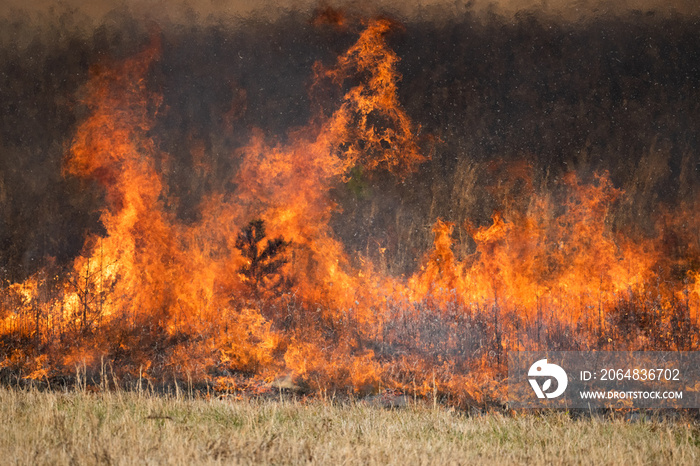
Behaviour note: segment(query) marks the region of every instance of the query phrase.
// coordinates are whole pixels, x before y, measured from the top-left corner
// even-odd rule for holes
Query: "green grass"
[[[253,399],[245,401],[190,399],[122,392],[94,394],[78,392],[59,393],[2,388],[0,392],[0,455],[2,464],[300,464],[493,464],[700,464],[700,426],[689,420],[661,421],[594,418],[574,419],[565,413],[470,416],[452,409],[415,404],[396,410],[389,410],[359,402],[333,403],[321,400],[307,401]]]

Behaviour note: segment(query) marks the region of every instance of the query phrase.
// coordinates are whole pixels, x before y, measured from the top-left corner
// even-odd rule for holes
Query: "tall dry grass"
[[[507,416],[500,414],[468,415],[454,410],[412,403],[401,409],[388,410],[361,401],[339,403],[326,400],[247,400],[193,399],[188,397],[147,395],[131,392],[86,393],[81,391],[51,392],[1,388],[0,394],[0,457],[4,464],[401,464],[694,464],[700,463],[700,427],[691,420],[630,420],[593,417],[574,419],[564,412]]]

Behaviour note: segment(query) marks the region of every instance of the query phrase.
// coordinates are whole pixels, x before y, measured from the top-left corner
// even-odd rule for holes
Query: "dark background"
[[[635,11],[569,21],[539,12],[522,12],[509,17],[467,11],[445,17],[438,8],[425,15],[404,19],[387,38],[400,59],[400,100],[420,130],[423,149],[433,157],[403,182],[388,173],[355,171],[349,183],[339,184],[332,194],[340,207],[332,225],[349,250],[377,259],[379,247],[386,247],[386,268],[397,275],[413,270],[432,240],[431,225],[439,217],[461,224],[486,225],[496,209],[524,209],[532,193],[554,190],[562,174],[574,170],[583,182],[607,170],[616,186],[626,191],[610,220],[616,228],[631,228],[641,235],[658,235],[657,217],[696,197],[699,178],[697,157],[700,114],[700,28],[697,17]],[[110,13],[98,27],[86,26],[79,13],[69,10],[40,25],[22,14],[3,19],[0,55],[0,280],[20,280],[53,259],[61,267],[80,252],[86,234],[102,232],[99,218],[105,197],[98,185],[62,174],[62,165],[77,125],[88,113],[79,100],[91,66],[125,58],[144,48],[155,34],[162,40],[162,52],[149,71],[149,89],[164,96],[150,135],[171,162],[161,168],[168,187],[168,209],[183,222],[196,222],[198,200],[212,191],[232,190],[238,150],[248,141],[252,130],[259,127],[269,139],[284,142],[290,129],[308,124],[318,105],[332,110],[343,92],[320,94],[312,86],[314,62],[329,65],[357,39],[363,21],[349,16],[345,28],[313,24],[314,13],[288,12],[273,20],[255,15],[224,24],[168,24],[142,21],[123,8]],[[462,228],[457,230],[457,254],[466,254],[472,245]],[[192,168],[202,156],[213,169],[205,175]]]

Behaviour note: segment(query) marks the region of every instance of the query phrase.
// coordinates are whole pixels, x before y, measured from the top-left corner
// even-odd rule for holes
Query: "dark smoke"
[[[334,197],[342,208],[333,225],[349,249],[378,258],[378,247],[386,247],[386,267],[394,273],[409,273],[430,243],[432,223],[438,216],[459,223],[486,224],[492,212],[518,200],[522,186],[510,167],[527,165],[536,185],[546,188],[570,170],[584,178],[606,171],[627,196],[615,220],[620,228],[634,227],[641,234],[653,234],[655,214],[697,193],[700,107],[700,47],[697,17],[637,11],[572,20],[532,11],[506,17],[464,8],[444,19],[440,5],[406,18],[388,40],[401,59],[401,101],[422,132],[425,152],[433,155],[417,174],[401,182],[386,174],[367,175],[358,167],[347,184],[337,186]],[[164,97],[150,135],[167,156],[160,167],[169,186],[169,208],[185,222],[197,220],[199,199],[215,190],[232,190],[238,150],[248,141],[252,131],[259,128],[270,139],[284,140],[290,129],[307,124],[322,107],[332,108],[341,92],[312,87],[314,62],[329,64],[354,41],[362,23],[351,15],[347,26],[314,25],[310,12],[284,12],[275,18],[252,16],[232,21],[179,23],[143,21],[124,6],[98,23],[78,11],[67,11],[39,26],[30,14],[7,17],[1,21],[0,80],[0,279],[19,280],[53,260],[61,267],[79,253],[87,232],[100,232],[99,213],[104,198],[100,188],[62,174],[62,162],[76,127],[88,110],[79,101],[91,67],[129,56],[144,47],[154,34],[161,38],[162,54],[150,71],[149,87]],[[469,240],[463,239],[461,253],[468,251]],[[201,171],[202,160],[211,168]]]

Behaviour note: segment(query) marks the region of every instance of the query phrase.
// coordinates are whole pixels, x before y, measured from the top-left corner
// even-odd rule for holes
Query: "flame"
[[[435,220],[433,249],[424,253],[422,267],[408,278],[392,276],[366,258],[354,262],[330,226],[337,209],[330,192],[351,178],[352,170],[385,171],[403,180],[428,158],[421,152],[418,128],[398,101],[398,57],[387,45],[386,36],[394,26],[388,19],[370,20],[355,42],[332,67],[314,66],[316,83],[327,81],[347,90],[331,113],[320,112],[307,127],[292,130],[283,144],[258,130],[245,147],[231,156],[239,163],[230,191],[213,192],[201,200],[199,221],[184,224],[173,212],[164,173],[169,158],[150,137],[162,99],[147,82],[148,70],[158,59],[161,50],[157,39],[142,52],[126,60],[94,67],[82,96],[90,115],[80,123],[65,161],[65,174],[101,184],[107,197],[101,218],[105,234],[90,236],[66,277],[37,276],[2,291],[3,366],[21,367],[24,349],[30,378],[42,379],[108,358],[123,378],[186,377],[217,380],[217,387],[237,387],[235,373],[266,383],[285,377],[312,390],[344,389],[366,394],[386,388],[428,396],[449,396],[461,402],[483,402],[502,393],[489,382],[503,369],[502,355],[508,350],[562,346],[600,348],[630,307],[645,299],[642,311],[653,313],[658,322],[675,323],[684,296],[696,319],[700,292],[700,272],[688,269],[686,283],[661,284],[657,269],[667,265],[661,240],[650,238],[643,241],[615,226],[610,212],[624,195],[604,173],[584,182],[572,172],[550,187],[536,188],[527,165],[513,165],[513,177],[523,180],[529,202],[493,213],[491,224],[478,227]],[[697,339],[666,341],[649,333],[628,347],[697,345]],[[469,254],[455,254],[455,232],[463,233],[474,243]],[[193,156],[203,177],[212,174],[203,150]],[[692,335],[691,318],[682,330]],[[343,16],[332,16],[339,25]]]
[[[435,235],[434,249],[421,273],[413,279],[413,287],[418,296],[434,295],[435,289],[452,290],[467,303],[492,302],[506,307],[512,302],[525,316],[532,316],[537,307],[546,304],[564,309],[572,323],[586,316],[588,310],[610,305],[622,294],[649,280],[652,266],[659,261],[657,251],[636,247],[623,236],[613,231],[607,217],[611,205],[622,193],[613,187],[607,176],[597,176],[592,184],[583,184],[571,173],[562,183],[565,189],[564,201],[559,209],[550,198],[534,196],[525,214],[514,213],[508,220],[499,212],[494,213],[491,226],[472,229],[471,234],[476,246],[475,252],[464,262],[456,261],[451,249],[451,233],[454,225],[438,221],[434,229]]]

